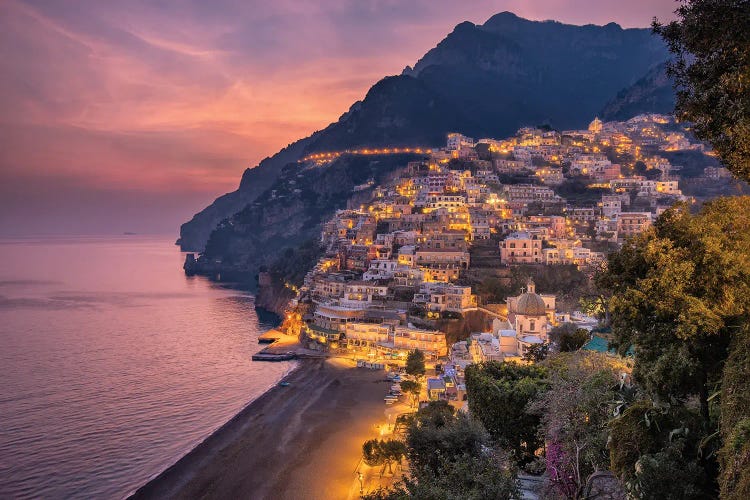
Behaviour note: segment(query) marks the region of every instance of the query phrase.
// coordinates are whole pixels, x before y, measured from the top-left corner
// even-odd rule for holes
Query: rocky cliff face
[[[221,279],[236,281],[252,285],[259,267],[273,263],[283,248],[293,248],[308,240],[319,236],[322,223],[329,219],[337,209],[346,208],[349,201],[370,196],[372,190],[354,191],[354,187],[372,179],[376,185],[381,184],[409,161],[419,158],[415,155],[368,156],[355,156],[345,155],[328,164],[321,166],[299,163],[288,164],[273,185],[251,203],[232,217],[221,222],[211,234],[204,251],[196,263],[195,273],[213,276],[221,275]]]
[[[666,62],[655,67],[633,85],[622,90],[604,106],[599,115],[604,121],[617,120],[625,120],[639,114],[646,113],[658,113],[669,114],[673,112],[675,103],[675,94],[672,81],[666,73]]]
[[[279,175],[283,166],[300,158],[306,148],[315,137],[314,135],[289,145],[273,156],[262,161],[254,168],[245,170],[237,190],[221,196],[215,200],[212,204],[193,216],[191,220],[183,224],[180,229],[180,237],[177,242],[183,251],[202,252],[211,233],[221,221],[240,211],[272,185]]]
[[[287,307],[292,298],[294,298],[294,293],[289,289],[278,283],[273,283],[266,285],[262,285],[258,287],[255,297],[255,306],[264,310],[272,312],[283,318]]]
[[[309,137],[296,142],[244,174],[239,189],[223,196],[182,226],[179,243],[184,250],[207,251],[201,265],[208,267],[207,259],[219,259],[241,267],[260,260],[257,253],[269,250],[268,242],[290,244],[299,239],[299,231],[306,234],[319,217],[303,221],[293,215],[301,210],[324,211],[332,209],[332,194],[315,186],[303,192],[315,199],[284,197],[285,208],[267,197],[286,165],[311,152],[342,150],[358,146],[405,145],[436,146],[444,143],[446,132],[456,131],[477,137],[501,137],[509,135],[521,126],[546,123],[558,128],[584,127],[619,90],[630,86],[668,56],[664,44],[647,29],[623,29],[617,24],[576,26],[549,21],[544,22],[528,21],[506,12],[492,17],[484,24],[461,23],[443,40],[403,74],[385,78],[373,86],[362,101],[356,103],[334,123]],[[252,228],[247,224],[285,224],[284,230]],[[345,199],[351,194],[342,187],[335,196]],[[314,181],[303,176],[296,187],[304,188],[304,182]],[[243,239],[232,235],[244,234]]]

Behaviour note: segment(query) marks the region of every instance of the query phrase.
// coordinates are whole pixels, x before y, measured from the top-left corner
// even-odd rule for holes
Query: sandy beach
[[[377,426],[384,421],[383,397],[389,391],[383,372],[353,368],[348,362],[328,360],[303,360],[301,366],[284,379],[290,386],[275,387],[255,401],[179,461],[136,492],[132,499],[190,498],[307,499],[345,499],[350,496],[363,441],[375,436]]]

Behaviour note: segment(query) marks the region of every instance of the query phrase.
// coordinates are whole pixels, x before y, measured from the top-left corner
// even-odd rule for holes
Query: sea
[[[258,336],[275,325],[277,317],[255,311],[253,296],[197,277],[186,277],[181,268],[185,256],[168,236],[122,236],[112,237],[72,237],[0,239],[0,498],[124,498],[163,471],[277,382],[291,369],[293,364],[252,362],[251,355],[259,350]]]

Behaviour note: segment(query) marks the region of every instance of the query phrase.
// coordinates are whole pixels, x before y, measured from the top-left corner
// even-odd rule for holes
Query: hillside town
[[[570,307],[559,309],[554,295],[538,290],[530,278],[518,295],[506,297],[504,303],[482,303],[475,290],[477,281],[469,278],[473,271],[504,270],[517,266],[551,267],[568,265],[589,274],[606,262],[606,254],[650,226],[659,215],[678,201],[695,202],[681,191],[680,167],[658,153],[685,150],[704,151],[704,145],[689,138],[667,115],[641,115],[625,122],[606,122],[594,119],[586,130],[557,131],[526,127],[507,139],[474,139],[455,132],[448,135],[445,148],[425,150],[425,160],[411,162],[386,185],[363,184],[358,190],[373,189],[371,202],[339,211],[324,226],[319,240],[325,254],[307,274],[301,287],[287,285],[297,293],[286,326],[311,349],[353,357],[369,367],[402,366],[409,352],[419,348],[429,363],[439,366],[445,375],[428,381],[428,396],[458,401],[465,400],[462,372],[468,364],[489,361],[524,360],[535,347],[548,345],[550,329],[568,321],[591,331],[597,321]],[[323,168],[338,152],[303,159],[312,168]],[[704,178],[725,178],[728,173],[723,168],[706,167]],[[574,181],[580,190],[564,195],[561,187]],[[463,319],[463,333],[449,330],[451,324]],[[606,349],[606,343],[593,338],[590,349]],[[614,162],[618,158],[628,158],[628,164]]]

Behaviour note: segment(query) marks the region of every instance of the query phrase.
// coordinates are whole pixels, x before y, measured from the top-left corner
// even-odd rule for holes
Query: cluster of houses
[[[700,149],[683,134],[664,130],[671,118],[660,115],[642,115],[626,122],[592,121],[587,129],[559,132],[524,127],[512,138],[475,140],[458,133],[449,134],[445,148],[426,150],[426,159],[409,163],[393,181],[375,187],[371,181],[361,189],[373,192],[369,203],[339,211],[323,226],[320,241],[326,253],[307,275],[296,300],[309,305],[302,328],[308,342],[320,349],[342,350],[377,362],[402,363],[410,350],[420,349],[429,360],[446,364],[446,375],[431,382],[433,393],[461,397],[461,372],[468,363],[522,359],[531,346],[548,343],[548,330],[561,319],[555,310],[555,296],[538,294],[532,281],[519,296],[508,298],[503,312],[495,316],[490,331],[478,332],[449,347],[437,320],[461,318],[483,306],[462,278],[472,266],[471,250],[474,245],[493,248],[500,266],[569,264],[583,268],[602,262],[606,256],[591,243],[604,241],[616,244],[647,229],[658,214],[683,197],[676,174],[681,169],[656,154],[653,150]],[[568,199],[560,194],[559,187],[570,180],[597,195]],[[624,175],[624,167],[610,160],[627,153],[645,175]],[[718,170],[711,175],[724,175]]]

